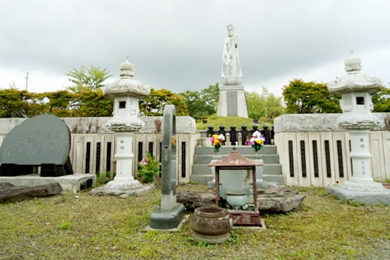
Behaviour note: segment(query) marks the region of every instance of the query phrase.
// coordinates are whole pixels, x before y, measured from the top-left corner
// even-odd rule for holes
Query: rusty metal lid
[[[233,150],[227,157],[223,158],[222,159],[211,163],[207,165],[210,167],[218,166],[231,167],[242,167],[255,166],[259,166],[263,165],[262,163],[258,162],[256,162],[241,155],[236,149],[237,148],[233,148]]]

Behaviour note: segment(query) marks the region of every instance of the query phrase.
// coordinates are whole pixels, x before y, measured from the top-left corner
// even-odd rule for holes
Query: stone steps
[[[252,147],[248,146],[238,146],[236,147],[239,153],[244,156],[250,159],[254,160],[258,159],[262,159],[264,164],[263,168],[263,172],[262,179],[267,182],[275,182],[279,185],[284,185],[284,177],[282,174],[282,170],[277,153],[276,146],[270,145],[265,145],[259,152],[255,152]],[[207,166],[215,156],[214,149],[213,147],[196,147],[194,158],[194,163],[192,169],[192,174],[189,181],[201,184],[206,184],[213,179],[211,168]],[[227,156],[232,150],[233,146],[223,146],[218,154],[218,155]]]
[[[262,154],[260,155],[245,155],[245,157],[246,157],[253,160],[258,159],[262,159],[264,164],[279,164],[279,156],[276,154]],[[209,164],[214,157],[214,155],[198,155],[194,157],[194,164],[198,165],[203,164]]]

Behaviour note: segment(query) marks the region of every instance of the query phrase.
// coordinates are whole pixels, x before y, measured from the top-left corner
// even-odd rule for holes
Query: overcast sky
[[[390,76],[390,1],[336,0],[298,0],[228,1],[198,0],[194,1],[170,0],[121,1],[85,0],[37,0],[33,1],[17,0],[0,0],[0,88],[8,88],[13,81],[19,89],[25,89],[27,72],[29,72],[28,90],[34,92],[57,91],[71,85],[65,73],[75,68],[95,66],[107,69],[113,76],[107,82],[119,79],[119,66],[129,55],[129,61],[135,65],[135,79],[158,89],[165,88],[178,93],[187,90],[200,90],[220,81],[223,42],[227,34],[227,25],[232,23],[239,38],[239,49],[245,90],[261,92],[262,85],[277,96],[281,96],[283,87],[296,77],[307,81],[328,82],[346,74],[344,70],[344,59],[350,57],[350,49],[362,60],[362,73],[380,78],[385,86],[389,88]]]

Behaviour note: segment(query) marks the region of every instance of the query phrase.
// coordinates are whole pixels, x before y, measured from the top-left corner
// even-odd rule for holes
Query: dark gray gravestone
[[[177,158],[176,149],[176,110],[174,105],[166,105],[164,108],[164,123],[163,130],[164,128],[163,138],[162,163],[161,186],[162,195],[161,200],[161,206],[151,213],[150,220],[150,227],[154,229],[173,229],[178,227],[182,220],[185,209],[183,205],[177,202],[176,197],[176,156]]]
[[[50,176],[50,177],[61,176],[69,174],[73,174],[72,166],[69,159],[70,143],[70,132],[66,124],[57,117],[50,115],[40,115],[27,120],[16,127],[7,135],[0,149],[0,159],[1,163],[0,176],[13,176],[31,174],[33,166],[41,166],[41,177]]]
[[[237,91],[228,91],[227,94],[227,116],[237,116],[238,114],[238,102]]]

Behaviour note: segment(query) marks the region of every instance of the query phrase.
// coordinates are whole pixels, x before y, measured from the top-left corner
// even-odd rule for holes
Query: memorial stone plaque
[[[73,174],[72,166],[69,159],[70,143],[70,132],[67,126],[62,120],[55,116],[51,115],[40,115],[27,120],[16,127],[7,135],[0,149],[0,159],[1,163],[0,176],[13,176],[31,174],[33,166],[41,166],[41,177],[50,176],[50,177],[67,175],[68,174]]]

